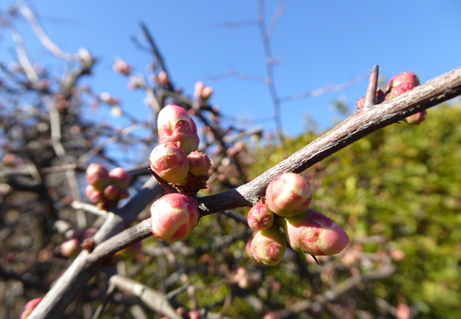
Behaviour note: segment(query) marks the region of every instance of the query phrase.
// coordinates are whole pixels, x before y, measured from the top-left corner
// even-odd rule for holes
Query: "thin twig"
[[[366,95],[364,104],[364,108],[368,108],[371,107],[376,104],[376,93],[378,81],[379,73],[379,66],[375,65],[370,76],[370,78]]]

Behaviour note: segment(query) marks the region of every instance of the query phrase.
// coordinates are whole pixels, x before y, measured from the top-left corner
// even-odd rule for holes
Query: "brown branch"
[[[229,209],[256,204],[259,199],[264,193],[269,182],[276,177],[287,172],[301,172],[316,163],[369,134],[404,118],[457,96],[461,94],[461,66],[397,97],[382,103],[377,107],[361,109],[333,129],[291,156],[260,175],[251,182],[229,191],[198,199],[201,206],[206,206],[206,211],[202,211],[202,216],[223,211]],[[85,251],[80,254],[71,266],[45,297],[30,316],[31,319],[46,318],[59,318],[67,306],[107,258],[117,251],[145,238],[152,235],[150,228],[150,218],[140,223],[99,244],[91,254]],[[140,192],[121,210],[119,214],[133,214],[142,210],[148,204],[147,193]],[[122,222],[115,222],[111,227],[107,226],[106,235],[98,238],[98,233],[95,237],[97,244],[119,229]]]

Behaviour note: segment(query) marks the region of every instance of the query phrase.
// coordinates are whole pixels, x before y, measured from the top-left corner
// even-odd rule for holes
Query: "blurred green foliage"
[[[387,246],[402,250],[406,257],[396,262],[397,270],[389,279],[367,283],[367,288],[372,294],[385,300],[393,306],[403,302],[418,309],[417,318],[461,318],[461,230],[461,100],[455,106],[441,105],[429,110],[426,121],[419,126],[410,126],[404,123],[391,125],[360,140],[310,168],[301,174],[310,182],[314,192],[314,208],[331,218],[344,228],[352,240],[366,236],[385,235]],[[267,145],[257,147],[255,161],[250,176],[256,176],[314,140],[318,135],[312,131],[295,138],[287,139],[284,147]],[[363,244],[363,253],[372,253],[384,248],[379,244]],[[357,296],[357,308],[373,310]],[[290,279],[293,286],[299,277]]]

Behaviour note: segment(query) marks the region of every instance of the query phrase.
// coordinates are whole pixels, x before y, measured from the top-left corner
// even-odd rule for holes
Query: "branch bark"
[[[336,127],[302,149],[257,177],[252,181],[237,188],[218,194],[198,199],[203,216],[243,206],[252,206],[262,197],[269,182],[276,177],[287,172],[299,173],[316,163],[369,134],[413,114],[434,106],[461,94],[461,67],[442,75],[402,95],[370,108],[365,108],[355,113]],[[92,253],[85,251],[80,254],[59,281],[59,290],[55,289],[58,283],[54,286],[30,316],[31,319],[46,318],[60,318],[68,305],[91,277],[97,272],[104,261],[115,252],[151,235],[149,218],[140,223],[99,244]],[[142,201],[131,200],[121,213],[129,215],[142,210],[147,204],[140,191],[135,198]],[[98,243],[121,228],[113,226],[108,228],[101,238],[95,238]]]

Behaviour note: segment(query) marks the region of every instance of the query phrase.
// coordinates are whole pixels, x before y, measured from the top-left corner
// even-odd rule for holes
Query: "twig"
[[[99,216],[106,218],[113,213],[100,209],[93,205],[79,201],[73,201],[71,205],[73,209],[79,210],[83,210],[86,212]]]

